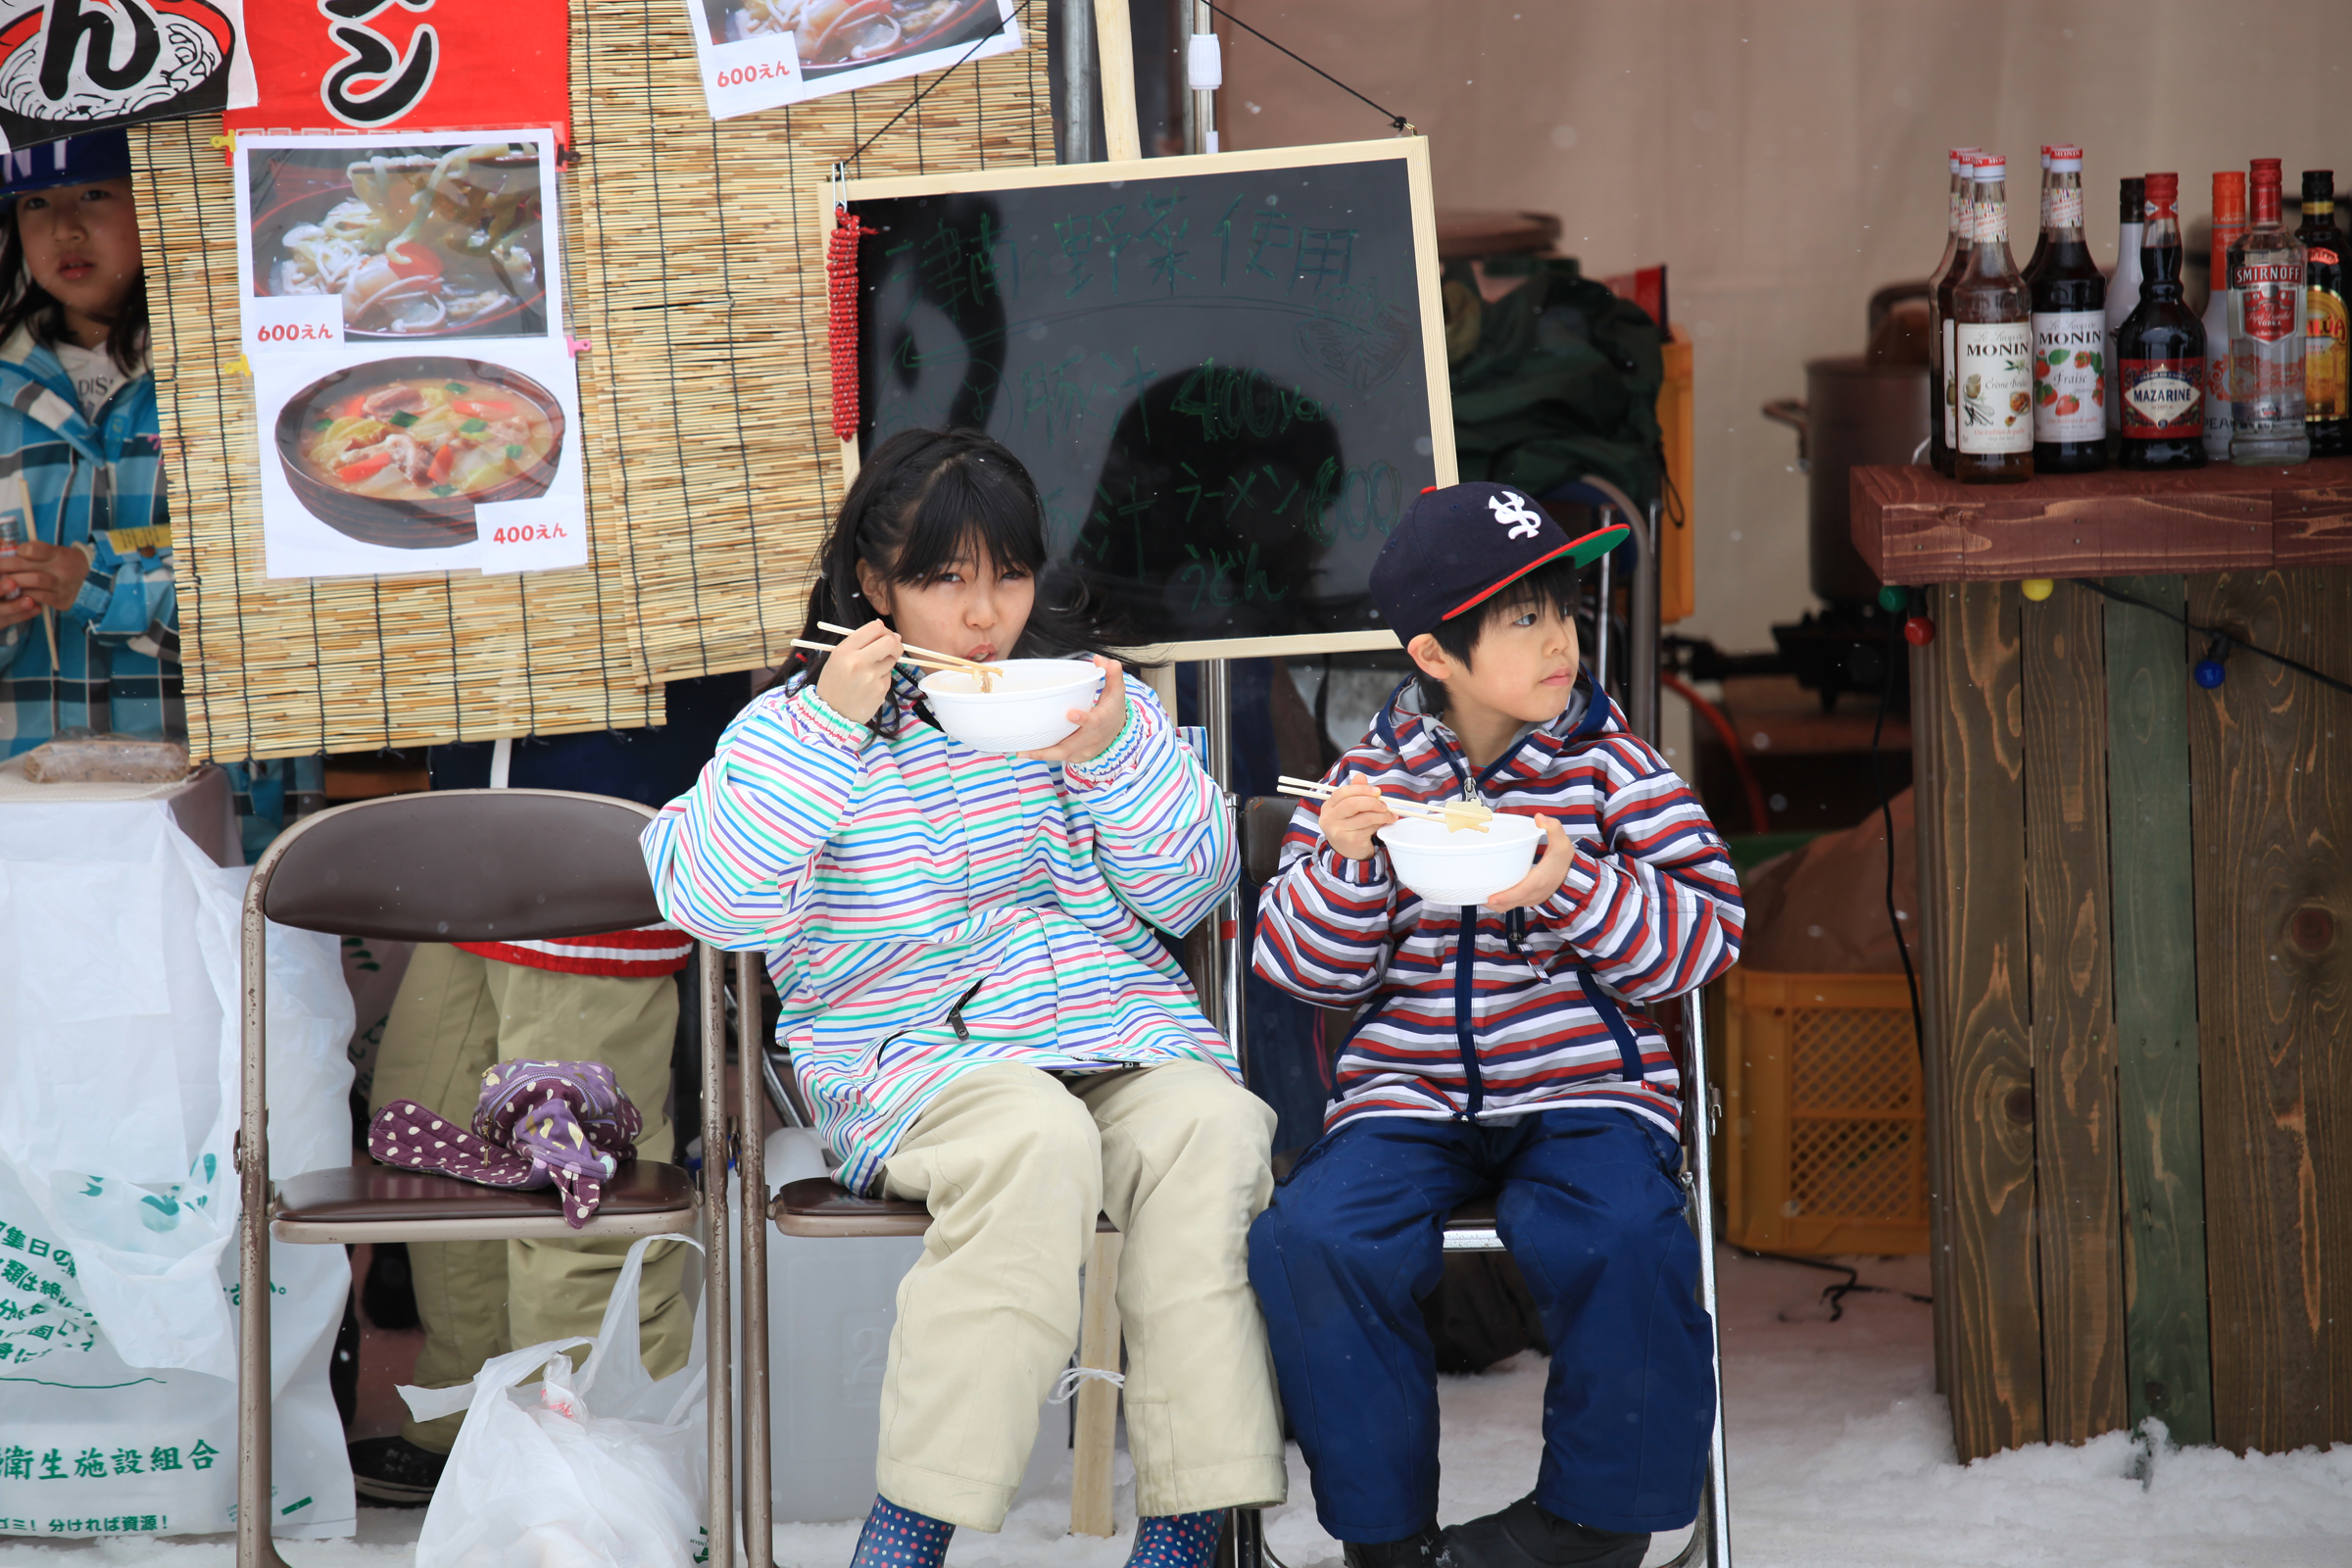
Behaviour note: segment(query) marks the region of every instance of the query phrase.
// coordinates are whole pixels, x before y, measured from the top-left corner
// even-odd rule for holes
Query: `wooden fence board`
[[[1948,1103],[1944,1065],[1948,1059],[1944,969],[1936,956],[1950,951],[1946,917],[1940,898],[1917,899],[1919,923],[1912,955],[1920,990],[1923,1091],[1928,1111],[1924,1132],[1929,1174],[1930,1247],[1936,1391],[1949,1396],[1953,1354],[1951,1344],[1958,1317],[1944,1305],[1957,1298],[1952,1279],[1950,1138],[1938,1109]],[[1950,639],[1939,639],[1911,653],[1914,769],[1916,795],[1915,828],[1920,889],[1949,887],[1944,836],[1946,786],[1941,724],[1933,718],[1943,710],[1944,659]]]
[[[2200,1069],[2209,1229],[2215,1438],[2229,1447],[2277,1452],[2352,1435],[2352,1104],[2347,1104],[2352,957],[2344,933],[2352,826],[2352,701],[2267,661],[2238,654],[2222,688],[2189,701]],[[2352,574],[2332,567],[2192,578],[2188,615],[2343,677],[2351,674]]]
[[[1946,649],[1940,699],[1921,721],[1940,725],[1945,786],[1933,808],[1941,813],[1945,862],[1967,873],[1943,883],[1950,908],[1936,954],[1951,984],[1939,998],[1944,1038],[1941,1075],[1952,1208],[1946,1241],[1954,1252],[1937,1311],[1951,1315],[1949,1388],[1959,1453],[1964,1460],[2043,1439],[2045,1427],[2036,1290],[2034,1091],[2026,952],[2027,908],[2018,594],[2015,584],[1968,583],[1938,586],[1930,596]]]
[[[2111,602],[2106,610],[2108,806],[2111,843],[2120,1152],[2124,1198],[2127,1392],[2131,1426],[2154,1415],[2180,1444],[2211,1444],[2213,1431],[2192,892],[2187,703],[2205,696],[2190,690],[2182,630],[2156,612]],[[2116,578],[2113,588],[2184,614],[2181,577]]]
[[[2104,768],[2095,741],[2107,728],[2102,602],[2089,591],[2071,588],[2019,607],[2033,1080],[2035,1230],[2040,1269],[2039,1316],[2046,1439],[2077,1444],[2126,1425],[2120,1209]]]

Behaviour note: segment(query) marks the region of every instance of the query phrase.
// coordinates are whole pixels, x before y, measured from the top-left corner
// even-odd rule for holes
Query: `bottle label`
[[[2082,197],[2080,188],[2059,188],[2051,193],[2044,227],[2062,230],[2082,227]]]
[[[2333,290],[2314,288],[2307,290],[2307,314],[2305,331],[2306,417],[2313,420],[2336,420],[2352,416],[2352,359],[2348,353],[2346,301]]]
[[[2034,334],[2030,320],[1994,323],[1955,322],[1959,426],[1956,450],[1962,454],[1990,455],[2030,452],[2034,440],[2033,398]]]
[[[2106,335],[2103,311],[2034,314],[2032,320],[2034,339],[2034,440],[2044,443],[2099,440],[2105,433],[2104,381]]]
[[[2169,439],[2203,436],[2204,361],[2201,357],[2146,360],[2125,358],[2120,366],[2123,394],[2123,433],[2129,439]]]
[[[1955,323],[1947,318],[1942,324],[1942,380],[1941,397],[1945,446],[1947,450],[1957,450],[1957,404],[1956,399],[1957,371]]]
[[[2279,342],[2294,331],[2296,324],[2295,302],[2304,289],[2304,268],[2299,262],[2239,264],[2230,270],[2230,289],[2242,297],[2241,319],[2248,334],[2265,342]]]

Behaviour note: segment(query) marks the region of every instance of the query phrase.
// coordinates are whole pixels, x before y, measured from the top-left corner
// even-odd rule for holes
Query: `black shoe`
[[[347,1446],[357,1495],[371,1502],[400,1506],[414,1506],[429,1502],[446,1464],[448,1456],[427,1450],[397,1435],[352,1443]]]
[[[1343,1543],[1344,1568],[1435,1568],[1440,1534],[1434,1521],[1412,1536],[1399,1541],[1372,1544]]]
[[[1548,1514],[1530,1495],[1499,1512],[1444,1530],[1438,1544],[1439,1568],[1639,1568],[1651,1539],[1647,1533],[1620,1533],[1588,1528]]]

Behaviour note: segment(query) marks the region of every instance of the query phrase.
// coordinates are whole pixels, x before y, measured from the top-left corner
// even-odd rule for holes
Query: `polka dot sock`
[[[1184,1514],[1144,1517],[1140,1519],[1136,1541],[1126,1568],[1205,1568],[1214,1555],[1222,1531],[1225,1510],[1207,1510]]]
[[[900,1507],[878,1495],[862,1530],[851,1568],[939,1568],[955,1529],[954,1525]]]

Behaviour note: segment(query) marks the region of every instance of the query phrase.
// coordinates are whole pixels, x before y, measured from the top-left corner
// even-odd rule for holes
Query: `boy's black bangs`
[[[1545,564],[1498,590],[1475,613],[1480,628],[1498,619],[1508,619],[1533,608],[1550,608],[1569,620],[1575,616],[1583,568],[1563,560]]]
[[[1047,551],[1038,500],[1025,475],[983,457],[963,456],[940,467],[915,501],[892,574],[897,581],[912,584],[926,581],[947,565],[982,553],[999,568],[1013,566],[1035,573],[1045,567]]]

